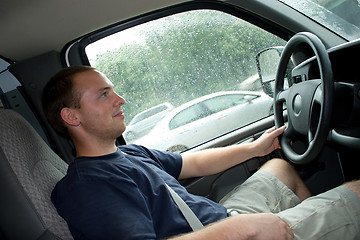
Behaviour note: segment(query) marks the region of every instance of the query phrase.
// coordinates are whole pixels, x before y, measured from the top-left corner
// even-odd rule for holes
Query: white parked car
[[[267,116],[272,113],[272,98],[261,92],[241,91],[224,91],[211,94],[195,99],[176,108],[152,129],[148,135],[135,141],[136,144],[140,144],[152,148],[176,152],[182,151],[205,141],[219,136],[225,133],[236,129]]]
[[[141,112],[134,117],[127,126],[125,131],[123,135],[125,139],[129,142],[146,134],[163,118],[175,107],[172,104],[168,103],[163,103]]]

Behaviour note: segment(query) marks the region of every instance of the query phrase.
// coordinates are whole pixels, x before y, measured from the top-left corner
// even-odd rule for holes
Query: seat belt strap
[[[171,187],[166,184],[167,187],[173,199],[179,208],[185,218],[192,229],[194,231],[202,229],[204,226],[195,214],[185,202]]]

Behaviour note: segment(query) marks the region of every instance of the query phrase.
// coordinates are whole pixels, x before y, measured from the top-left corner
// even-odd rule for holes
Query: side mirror
[[[256,55],[256,58],[257,68],[259,76],[264,92],[268,95],[272,97],[273,97],[274,91],[274,87],[276,74],[279,62],[280,62],[280,57],[284,47],[272,47],[263,50]]]

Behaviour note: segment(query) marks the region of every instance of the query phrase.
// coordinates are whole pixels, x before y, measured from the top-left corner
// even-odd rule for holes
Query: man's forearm
[[[224,220],[217,222],[207,226],[203,229],[193,232],[171,238],[171,240],[206,240],[210,239],[215,240],[261,240],[289,240],[294,239],[294,235],[288,224],[282,219],[276,215],[269,213],[260,213],[258,214],[242,214],[224,219]]]
[[[218,173],[243,162],[255,156],[256,154],[256,149],[253,148],[253,143],[248,143],[246,144],[242,144],[219,148],[209,149],[204,150],[200,152],[192,153],[186,153],[186,152],[182,154],[183,160],[183,166],[181,178],[185,178],[201,176],[205,176]]]
[[[259,138],[253,142],[220,148],[209,149],[197,152],[186,152],[182,154],[183,160],[183,164],[179,179],[202,176],[218,173],[256,156],[263,156],[281,147],[277,138],[286,129],[283,127],[279,129],[273,128],[268,130]]]

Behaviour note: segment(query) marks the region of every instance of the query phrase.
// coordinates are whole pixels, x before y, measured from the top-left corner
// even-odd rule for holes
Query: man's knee
[[[279,179],[281,181],[293,191],[299,198],[302,201],[307,198],[311,196],[311,194],[309,190],[305,184],[301,179],[294,167],[288,162],[282,159],[276,158],[269,161],[262,166],[261,169],[265,171],[269,172]]]
[[[280,171],[284,171],[288,170],[291,171],[295,171],[295,170],[292,165],[285,160],[283,159],[278,158],[274,158],[266,162],[260,169],[273,171],[275,170]]]
[[[291,188],[288,183],[293,180],[293,176],[296,175],[296,172],[292,165],[286,161],[282,159],[278,158],[273,158],[275,159],[270,160],[263,165],[260,169],[269,172]]]
[[[360,198],[360,180],[355,180],[357,181],[352,181],[344,184],[344,186],[350,189],[351,190]]]

